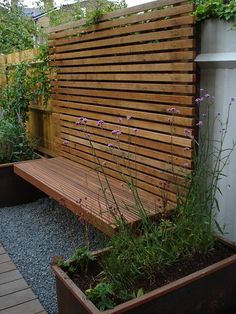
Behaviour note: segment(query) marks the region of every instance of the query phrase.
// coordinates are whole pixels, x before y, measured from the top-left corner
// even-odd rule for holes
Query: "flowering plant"
[[[144,282],[152,287],[158,279],[157,272],[163,273],[166,269],[181,262],[186,258],[202,255],[206,256],[215,249],[215,230],[223,234],[223,230],[215,218],[215,213],[219,208],[217,197],[217,193],[221,193],[218,183],[229,160],[231,154],[236,145],[235,141],[230,148],[225,148],[225,140],[229,124],[230,110],[235,98],[230,100],[226,122],[222,122],[220,112],[215,118],[211,118],[211,110],[215,98],[206,93],[195,100],[199,108],[199,120],[196,124],[199,130],[199,135],[194,137],[190,129],[185,129],[183,136],[190,138],[192,143],[191,147],[185,147],[183,151],[194,150],[192,163],[193,167],[192,172],[186,171],[185,184],[177,195],[176,210],[168,217],[163,217],[158,222],[153,220],[149,217],[140,197],[135,178],[131,172],[127,175],[117,157],[117,149],[122,158],[126,160],[126,166],[129,170],[129,155],[122,151],[120,137],[122,133],[121,126],[111,131],[115,141],[107,143],[107,148],[114,159],[123,181],[132,192],[135,200],[135,204],[140,214],[140,226],[135,230],[131,229],[122,218],[119,205],[112,190],[105,169],[105,165],[98,156],[91,136],[88,132],[88,119],[83,117],[76,122],[77,126],[82,126],[85,137],[88,141],[94,157],[96,168],[108,209],[110,208],[110,201],[107,197],[107,190],[112,196],[118,216],[117,222],[119,226],[118,232],[108,241],[112,249],[102,257],[100,263],[103,270],[99,277],[99,281],[86,292],[88,297],[101,309],[110,308],[129,299],[142,295],[145,291],[145,287],[141,286]],[[174,107],[167,110],[170,115],[170,125],[173,125],[174,114],[181,114]],[[102,128],[106,125],[102,119],[97,122],[97,127]],[[138,129],[130,129],[130,135],[136,137]],[[101,179],[101,174],[105,179],[105,188]],[[118,122],[120,126],[123,120],[120,116]],[[131,117],[125,117],[128,125]],[[213,137],[217,131],[219,138]]]

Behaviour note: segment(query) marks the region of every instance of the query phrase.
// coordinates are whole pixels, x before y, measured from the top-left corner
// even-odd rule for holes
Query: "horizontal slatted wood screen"
[[[121,179],[115,160],[119,160],[125,173],[129,172],[125,165],[130,167],[137,178],[138,187],[157,201],[159,207],[174,207],[177,188],[184,182],[183,176],[191,170],[192,144],[190,136],[186,137],[186,128],[190,133],[194,130],[195,118],[194,98],[195,92],[195,67],[194,63],[195,51],[193,5],[187,1],[178,0],[160,0],[130,8],[122,9],[102,17],[99,24],[85,27],[85,21],[79,21],[51,28],[49,32],[49,41],[51,65],[57,70],[52,83],[52,96],[50,101],[57,130],[55,137],[58,155],[95,169],[94,157],[89,142],[85,137],[82,126],[76,124],[80,117],[88,118],[87,129],[97,151],[97,155],[104,163],[104,170],[113,177]],[[110,132],[116,129],[121,130],[119,147],[126,153],[125,157],[116,149],[112,150],[117,157],[113,157],[107,146],[109,142],[116,146],[115,136]],[[102,129],[95,124],[98,120],[106,121]],[[170,108],[175,108],[177,112],[173,115]],[[122,117],[122,122],[118,122],[118,117]],[[132,117],[128,122],[126,116]]]

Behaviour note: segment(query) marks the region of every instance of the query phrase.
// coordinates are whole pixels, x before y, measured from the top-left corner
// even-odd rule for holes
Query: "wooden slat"
[[[7,283],[0,285],[0,297],[14,293],[19,291],[24,290],[28,288],[28,286],[24,279],[18,279],[18,280]],[[1,300],[0,302],[1,304]]]
[[[145,129],[156,130],[160,130],[159,126],[157,122],[165,123],[168,125],[167,132],[173,131],[173,133],[177,133],[177,128],[170,130],[170,115],[167,110],[171,108],[166,106],[166,111],[162,114],[155,113],[151,113],[140,111],[135,110],[135,108],[129,109],[119,109],[119,117],[125,117],[127,116],[136,117],[131,120],[129,125],[133,127],[137,127]],[[78,116],[84,116],[88,117],[87,114],[96,112],[98,114],[97,118],[100,119],[99,112],[107,115],[106,121],[116,123],[117,121],[117,108],[107,107],[92,105],[85,104],[80,102],[73,102],[53,101],[52,99],[51,104],[55,106],[60,113],[65,107],[65,114]],[[192,127],[194,123],[193,117],[183,117],[180,109],[178,114],[175,115],[172,120],[172,124],[176,126]],[[180,135],[184,134],[182,128],[180,128]],[[154,124],[151,122],[153,120]],[[144,121],[147,120],[147,122]]]
[[[134,81],[157,82],[176,82],[180,83],[185,82],[189,83],[193,82],[195,78],[194,74],[181,74],[183,73],[175,74],[170,73],[168,74],[149,74],[151,73],[145,74],[140,73],[136,74],[123,73],[121,74],[94,74],[88,73],[90,74],[59,74],[54,77],[58,80],[81,81],[89,80],[87,81],[100,81],[98,82],[107,81],[117,81],[115,82],[124,81]]]
[[[42,306],[37,299],[36,299],[17,305],[13,307],[8,308],[1,311],[0,312],[2,314],[47,314],[46,311],[44,311]]]
[[[169,94],[168,95],[157,93],[141,92],[139,90],[135,91],[109,90],[101,90],[93,89],[79,88],[81,89],[74,88],[70,88],[66,86],[64,88],[55,86],[52,89],[53,92],[58,94],[61,93],[71,95],[80,95],[85,96],[111,98],[117,99],[139,100],[143,101],[160,102],[171,104],[188,105],[193,106],[194,97],[190,95],[183,95],[175,94],[177,95]],[[93,87],[93,84],[91,82],[90,87]],[[69,85],[71,84],[66,84]]]
[[[0,274],[0,284],[2,284],[16,280],[22,278],[22,277],[19,271],[17,270],[14,270],[6,272]]]
[[[138,111],[147,113],[151,112],[162,113],[167,113],[167,106],[166,104],[147,102],[142,102],[113,99],[97,97],[77,96],[67,94],[63,94],[57,93],[59,94],[52,94],[51,99],[53,100],[72,101],[76,103],[83,103],[89,105],[96,105],[119,108],[120,109],[131,109],[135,108],[136,113]],[[193,117],[196,108],[190,107],[186,107],[183,105],[175,105],[175,108],[179,111],[182,116],[187,117]]]
[[[144,92],[152,92],[171,93],[182,94],[193,95],[195,92],[195,85],[169,84],[147,83],[138,83],[134,82],[130,83],[117,82],[113,83],[114,82],[90,81],[57,81],[52,83],[52,86],[59,87],[67,87],[86,88],[114,90],[134,91],[139,90],[137,91]],[[162,95],[158,96],[161,97]]]
[[[10,261],[10,259],[9,255],[5,253],[6,254],[1,254],[0,257],[0,264],[6,262]]]
[[[107,37],[110,36],[113,38],[109,38],[104,39],[85,42],[67,45],[52,47],[50,50],[51,53],[57,53],[69,51],[78,51],[86,49],[90,49],[94,48],[101,47],[117,46],[126,44],[144,42],[177,38],[185,37],[189,37],[194,35],[193,28],[190,27],[153,32],[153,30],[157,30],[170,27],[188,25],[193,23],[195,17],[189,16],[173,19],[169,19],[161,21],[152,22],[148,23],[126,27],[122,30],[123,29],[117,29],[107,32]],[[151,30],[150,33],[141,34],[137,34],[137,32],[144,31],[148,31]],[[133,32],[134,34],[122,37],[121,35],[125,34],[129,34]],[[111,36],[117,35],[120,37],[114,38]]]
[[[111,33],[114,37],[116,31],[119,35],[119,29],[123,34],[127,33],[125,29],[117,28],[114,27],[121,26],[125,26],[129,25],[134,24],[138,25],[137,22],[143,22],[156,20],[167,16],[171,17],[186,13],[189,13],[193,11],[193,4],[183,4],[185,5],[170,7],[163,10],[156,10],[149,12],[122,18],[123,19],[116,19],[110,20],[106,22],[101,22],[94,27],[94,26],[87,28],[81,29],[81,36],[75,36],[78,35],[78,29],[73,28],[62,32],[53,34],[49,37],[55,40],[50,40],[49,43],[50,46],[56,46],[78,42],[92,40],[95,38],[102,38],[111,36]],[[94,31],[96,32],[96,36],[94,36]],[[128,29],[130,33],[130,28],[128,28]]]
[[[148,157],[159,160],[163,160],[170,163],[173,161],[173,164],[181,165],[190,160],[192,153],[190,149],[186,150],[181,147],[173,145],[171,149],[168,150],[169,146],[161,143],[159,143],[150,147],[150,145],[156,143],[148,140],[146,144],[143,138],[139,138],[136,136],[131,142],[129,139],[129,134],[123,133],[122,138],[119,143],[120,147],[123,151],[131,154],[135,154]],[[78,126],[74,125],[66,120],[61,120],[59,126],[58,135],[62,136],[61,132],[70,136],[74,136],[80,144],[87,146],[91,146],[87,140],[84,136],[83,130],[78,128]],[[114,137],[108,130],[114,129],[108,125],[107,125],[105,130],[94,127],[88,127],[89,133],[92,138],[93,142],[101,144],[107,147],[108,143],[114,143]],[[173,158],[173,153],[175,154],[175,158]]]
[[[0,274],[11,271],[16,269],[16,268],[13,262],[9,261],[7,262],[1,263],[0,266]]]
[[[0,245],[0,255],[3,254],[5,254],[6,253],[4,248]]]
[[[66,67],[60,67],[57,71],[58,74],[65,73],[108,73],[113,72],[111,73],[132,72],[138,72],[136,73],[143,72],[147,73],[150,72],[172,72],[190,71],[194,71],[195,66],[194,63],[183,63],[179,62],[180,63],[163,63],[139,64],[117,65],[112,65],[104,66],[106,65],[92,66],[88,66]]]
[[[59,67],[59,69],[64,66],[82,66],[86,65],[105,64],[122,64],[131,63],[131,65],[135,64],[135,66],[138,66],[134,63],[153,62],[157,63],[163,61],[170,61],[169,65],[171,65],[173,61],[177,61],[181,62],[186,61],[193,61],[195,57],[195,52],[191,51],[178,51],[170,52],[168,51],[164,53],[160,52],[156,53],[157,52],[152,52],[152,54],[148,54],[144,52],[141,54],[137,54],[117,56],[105,56],[93,58],[87,58],[89,59],[83,58],[79,59],[61,60],[54,61],[53,58],[50,62],[51,66]]]
[[[184,149],[185,147],[176,146],[172,143],[171,148],[168,143],[164,143],[155,141],[155,137],[154,139],[151,132],[149,136],[141,130],[137,130],[135,140],[138,148],[140,146],[153,149],[159,151],[171,153],[176,156],[182,156],[186,158],[191,158],[192,154],[192,151]],[[53,114],[61,117],[60,118],[57,125],[64,125],[73,130],[76,126],[76,121],[78,121],[78,117],[66,115]],[[88,131],[92,133],[100,134],[108,139],[106,140],[114,139],[114,136],[112,136],[111,131],[114,130],[114,125],[106,123],[104,129],[104,131],[100,130],[95,132],[88,125]],[[127,127],[123,126],[122,129],[122,142],[129,143],[129,133]],[[186,147],[191,147],[192,142],[189,138],[187,143],[186,141]],[[95,127],[97,121],[90,120],[91,127]],[[70,122],[70,125],[65,123]],[[78,130],[78,126],[76,129]]]
[[[3,296],[0,297],[0,310],[2,310],[19,304],[24,303],[28,301],[34,300],[36,298],[31,289],[26,289],[19,291],[14,293],[14,294]]]
[[[101,56],[105,56],[115,54],[130,54],[137,53],[152,52],[176,50],[178,49],[182,50],[187,48],[191,49],[193,47],[194,43],[193,39],[182,39],[178,40],[164,42],[154,43],[146,43],[142,44],[130,45],[118,47],[104,48],[89,50],[75,52],[61,53],[55,53],[51,54],[51,60],[71,59],[80,58],[84,58]]]
[[[147,192],[160,196],[161,198],[162,194],[160,190],[163,186],[165,182],[168,182],[169,187],[166,189],[170,192],[166,198],[173,202],[176,202],[176,193],[178,189],[175,185],[177,182],[181,184],[181,178],[177,174],[174,176],[167,172],[162,172],[157,168],[153,170],[153,174],[152,176],[145,174],[145,172],[149,174],[151,167],[139,166],[137,165],[136,169],[140,172],[136,175],[137,181],[137,187]],[[82,157],[84,160],[83,164],[90,165],[92,168],[94,161],[90,154],[84,152],[83,148],[80,147],[80,150],[72,149],[67,147],[63,149],[63,156],[68,157],[71,155],[78,156],[81,161]],[[108,175],[118,179],[122,179],[118,173],[116,164],[112,161],[110,161],[108,155],[104,155],[99,152],[97,154],[106,165],[104,168],[104,172]],[[131,170],[127,171],[124,164],[120,160],[120,166],[122,169],[124,175],[129,175],[129,171],[135,173],[134,164],[130,161],[130,166]],[[182,177],[182,184],[184,181]],[[175,193],[171,193],[172,190]],[[187,170],[186,173],[187,176]]]
[[[104,21],[123,16],[137,13],[142,12],[148,10],[162,8],[160,7],[171,5],[182,3],[186,2],[182,0],[157,0],[159,1],[155,1],[148,3],[144,4],[135,6],[128,8],[117,10],[108,14],[104,15],[100,20],[101,22]],[[48,33],[54,33],[66,30],[72,28],[80,26],[86,23],[86,20],[81,20],[79,21],[65,24],[54,27],[48,29]],[[49,35],[49,39],[53,37],[53,35]],[[62,34],[63,37],[66,34]]]

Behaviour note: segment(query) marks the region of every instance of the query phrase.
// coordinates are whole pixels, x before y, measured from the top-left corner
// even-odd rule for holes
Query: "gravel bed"
[[[84,238],[83,225],[75,215],[67,209],[58,205],[55,201],[45,198],[32,203],[11,207],[0,208],[0,241],[34,292],[38,297],[48,314],[58,314],[57,306],[55,282],[54,276],[50,268],[50,263],[53,256],[60,255],[68,257],[73,253],[75,249],[84,245]],[[89,232],[91,247],[93,249],[103,248],[106,245],[107,239],[103,234],[89,226]]]

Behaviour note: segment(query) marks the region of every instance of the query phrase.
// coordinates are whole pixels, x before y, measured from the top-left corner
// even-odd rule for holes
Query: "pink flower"
[[[192,148],[189,147],[184,147],[184,151],[188,151]]]
[[[118,123],[120,123],[121,125],[122,121],[122,117],[118,117]]]
[[[198,98],[196,98],[195,101],[198,105],[199,104],[205,99],[202,97]]]
[[[97,126],[99,127],[103,127],[104,121],[102,120],[98,120],[96,123]]]
[[[108,144],[107,146],[110,148],[113,147],[113,144],[109,143]]]
[[[75,123],[76,125],[85,124],[88,122],[87,118],[83,117],[80,117],[78,122],[77,120]]]
[[[206,95],[203,97],[208,98],[210,97],[210,94],[206,93],[208,94],[204,94]]]
[[[194,136],[191,135],[191,130],[186,128],[185,130],[184,128],[184,134],[185,136],[190,138],[193,139],[194,139]]]
[[[187,136],[191,135],[191,130],[186,128],[184,130],[184,135]]]
[[[63,143],[63,145],[68,145],[69,143],[69,141],[68,140],[64,140]]]
[[[117,136],[121,135],[121,131],[116,129],[117,130],[113,130],[111,133],[114,135],[118,135]]]
[[[127,122],[128,121],[132,118],[132,117],[128,115],[126,117]]]
[[[169,113],[180,113],[180,111],[173,107],[172,108],[168,108],[167,111]]]
[[[203,121],[199,121],[196,125],[197,126],[203,126]]]

